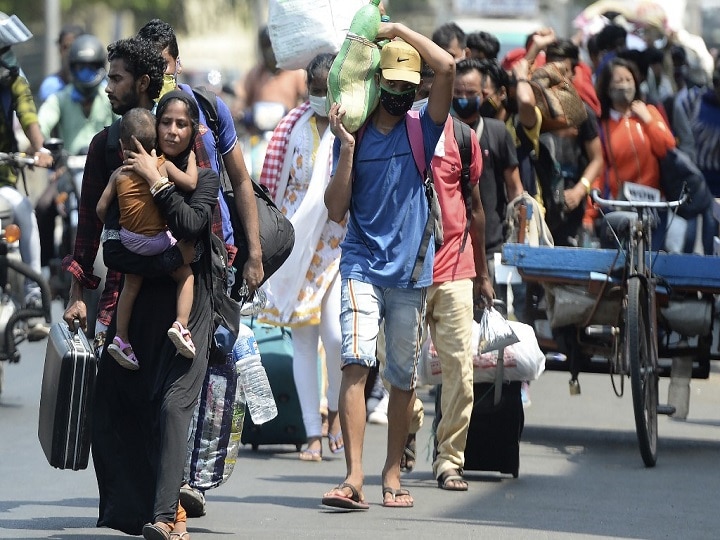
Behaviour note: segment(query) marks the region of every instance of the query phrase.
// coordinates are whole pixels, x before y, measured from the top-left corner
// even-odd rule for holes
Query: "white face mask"
[[[310,107],[316,115],[323,117],[327,117],[328,113],[326,109],[327,97],[325,96],[318,96],[310,95],[309,98]]]
[[[411,110],[415,111],[419,111],[420,109],[428,103],[429,97],[416,101],[414,101]]]

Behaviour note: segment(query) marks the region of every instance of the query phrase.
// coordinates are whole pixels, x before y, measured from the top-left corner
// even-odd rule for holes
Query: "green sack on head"
[[[379,92],[375,78],[380,62],[380,50],[374,42],[380,27],[381,18],[378,6],[380,0],[371,0],[371,2],[358,10],[354,16],[347,35],[331,67],[328,77],[328,110],[334,103],[339,103],[346,112],[342,121],[345,128],[352,133],[358,130],[376,107],[379,99]]]
[[[356,132],[370,115],[378,104],[379,92],[375,77],[379,67],[380,57],[380,51],[377,45],[366,38],[349,33],[331,67],[328,77],[328,107],[338,102],[346,112],[342,121],[345,128],[351,133]]]

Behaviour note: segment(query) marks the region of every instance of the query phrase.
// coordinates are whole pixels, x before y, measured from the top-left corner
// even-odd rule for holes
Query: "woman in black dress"
[[[193,193],[183,193],[163,184],[153,157],[140,149],[127,155],[126,164],[146,179],[154,194],[154,199],[183,250],[174,248],[154,257],[138,256],[125,249],[119,241],[117,202],[107,212],[103,259],[108,267],[122,272],[142,275],[145,279],[132,311],[129,336],[141,367],[139,371],[125,370],[105,352],[100,358],[95,398],[92,450],[100,497],[98,526],[105,526],[150,539],[168,539],[172,537],[187,540],[184,524],[174,527],[185,462],[188,433],[194,407],[204,380],[213,330],[213,307],[210,254],[211,216],[217,200],[219,181],[217,174],[210,169],[199,169],[198,185]],[[198,108],[191,95],[181,91],[173,91],[163,96],[157,108],[158,146],[165,157],[181,169],[186,169],[191,147],[198,130]],[[176,283],[168,274],[183,263],[183,256],[193,253],[194,298],[189,327],[197,352],[193,360],[179,356],[166,331],[176,318]],[[111,342],[115,332],[115,320],[108,330],[107,343]]]

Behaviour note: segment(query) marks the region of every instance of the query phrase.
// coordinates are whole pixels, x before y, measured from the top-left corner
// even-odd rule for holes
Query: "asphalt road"
[[[720,366],[715,366],[709,380],[693,380],[689,417],[683,422],[661,416],[658,464],[653,470],[644,468],[636,442],[630,396],[615,398],[607,375],[581,375],[582,395],[570,397],[565,372],[547,372],[531,386],[532,405],[526,411],[526,425],[521,442],[520,478],[467,472],[471,490],[465,493],[444,492],[436,487],[429,458],[432,405],[426,390],[420,392],[427,404],[426,421],[418,439],[418,466],[404,480],[416,500],[414,509],[388,509],[381,507],[380,473],[384,456],[386,434],[383,426],[370,425],[367,430],[364,461],[366,472],[365,494],[371,510],[353,513],[330,511],[319,504],[323,492],[343,479],[344,458],[327,452],[323,463],[300,462],[293,446],[242,448],[234,473],[227,483],[207,493],[208,515],[188,522],[194,540],[242,538],[258,539],[305,538],[413,538],[574,539],[578,538],[685,539],[715,539],[720,525],[718,495],[720,471]],[[48,465],[37,439],[37,417],[45,342],[21,345],[22,358],[20,364],[5,366],[5,385],[0,403],[0,538],[73,540],[126,537],[116,531],[94,528],[97,515],[97,489],[92,467],[80,472],[55,470]],[[661,380],[661,396],[667,396],[667,380]]]

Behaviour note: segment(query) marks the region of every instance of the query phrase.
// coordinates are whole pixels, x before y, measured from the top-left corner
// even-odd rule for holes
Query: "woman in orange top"
[[[664,157],[668,150],[675,147],[675,139],[658,110],[652,105],[645,104],[640,98],[638,71],[635,64],[625,59],[615,58],[604,67],[597,80],[597,92],[602,108],[600,126],[604,157],[604,169],[600,177],[595,180],[592,187],[617,199],[623,183],[628,181],[660,189],[659,180],[660,172],[658,160]],[[597,209],[588,205],[583,221],[585,227],[592,230],[594,220],[598,214]]]

